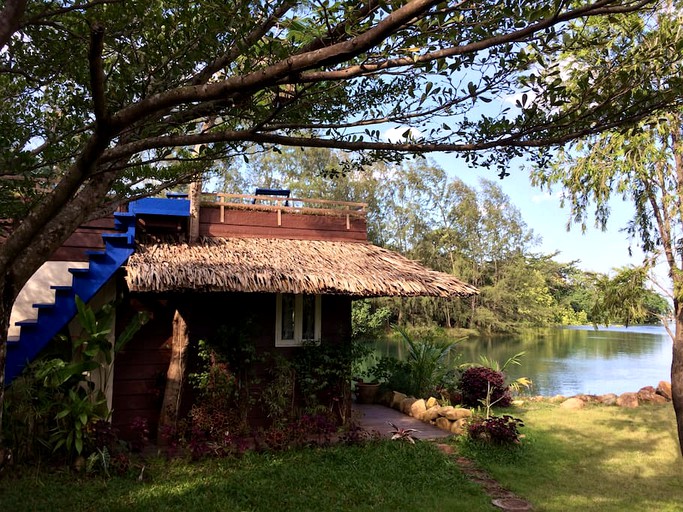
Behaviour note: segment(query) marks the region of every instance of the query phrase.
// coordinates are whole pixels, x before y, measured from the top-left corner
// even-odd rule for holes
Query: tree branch
[[[90,75],[90,83],[94,107],[94,111],[98,129],[102,129],[107,125],[109,116],[106,105],[105,90],[105,77],[102,62],[102,55],[104,43],[104,37],[105,29],[100,23],[94,23],[91,28],[91,38],[88,56]]]
[[[6,0],[4,7],[0,13],[0,50],[4,48],[8,43],[13,34],[19,29],[21,18],[24,14],[27,2],[27,0]]]

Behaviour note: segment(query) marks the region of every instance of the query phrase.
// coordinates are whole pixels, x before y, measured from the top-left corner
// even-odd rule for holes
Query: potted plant
[[[377,358],[374,353],[367,353],[365,357],[359,363],[355,368],[356,377],[353,379],[355,384],[356,399],[357,403],[366,404],[374,403],[380,386],[380,382],[376,379],[374,369],[376,368]]]

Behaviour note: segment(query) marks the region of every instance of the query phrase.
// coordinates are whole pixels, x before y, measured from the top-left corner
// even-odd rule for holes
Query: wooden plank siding
[[[200,370],[197,352],[198,340],[214,340],[219,328],[226,327],[248,338],[263,361],[253,368],[253,381],[251,391],[255,397],[259,395],[263,385],[271,379],[272,361],[266,354],[290,357],[296,348],[275,348],[275,327],[276,305],[275,294],[255,293],[184,293],[180,294],[135,294],[134,308],[148,311],[153,317],[116,358],[114,374],[113,423],[124,439],[131,437],[130,425],[137,418],[146,418],[153,439],[156,432],[164,390],[166,373],[170,359],[173,314],[178,307],[188,323],[190,342],[187,373],[192,374]],[[323,343],[343,343],[350,341],[351,325],[351,300],[349,296],[322,296],[321,315],[321,335]],[[188,415],[194,400],[194,393],[186,378],[180,416]],[[267,424],[267,413],[254,407],[248,420],[254,427]],[[129,310],[122,318],[131,315]]]
[[[114,228],[114,216],[107,217],[91,221],[82,225],[50,256],[49,261],[88,261],[87,250],[104,250],[105,244],[102,238],[102,234],[117,232]]]
[[[254,237],[341,241],[367,241],[367,227],[365,219],[357,216],[335,215],[318,215],[289,212],[285,206],[281,210],[265,211],[237,210],[225,209],[222,223],[220,208],[204,206],[200,212],[200,236],[215,237]]]

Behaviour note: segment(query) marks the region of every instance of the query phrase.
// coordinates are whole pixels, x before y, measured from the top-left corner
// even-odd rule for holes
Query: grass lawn
[[[152,460],[147,465],[144,481],[120,477],[107,480],[64,473],[51,473],[28,468],[0,478],[0,511],[184,511],[414,511],[437,510],[462,511],[493,511],[489,497],[463,476],[453,461],[429,443],[409,444],[389,441],[361,446],[343,446],[287,452],[279,454],[249,454],[239,459],[223,459],[198,462]],[[643,406],[633,410],[594,405],[578,411],[568,411],[546,403],[529,403],[523,407],[505,411],[525,420],[523,446],[512,449],[483,448],[464,442],[455,442],[460,453],[473,458],[505,487],[531,502],[540,512],[595,511],[683,511],[683,464],[674,433],[674,418],[671,406]]]
[[[566,411],[558,406],[540,403],[528,403],[525,407],[513,409],[513,415],[523,418],[527,426],[522,430],[527,436],[521,449],[511,451],[499,450],[462,448],[504,486],[530,501],[538,511],[654,511],[683,511],[683,460],[680,455],[675,434],[675,420],[671,405],[642,406],[636,409],[601,406],[589,406],[579,411]]]
[[[145,471],[145,481],[139,482],[133,478],[116,478],[106,481],[99,478],[76,478],[66,473],[52,474],[28,470],[19,479],[6,476],[0,480],[0,511],[164,511],[260,511],[273,512],[296,511],[412,511],[437,510],[462,511],[489,511],[496,510],[478,487],[463,476],[453,462],[428,442],[417,445],[389,441],[362,446],[342,446],[318,450],[305,450],[272,455],[250,454],[240,459],[224,459],[195,463],[154,461]]]

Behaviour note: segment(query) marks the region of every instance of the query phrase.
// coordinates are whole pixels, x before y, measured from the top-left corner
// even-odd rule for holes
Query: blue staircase
[[[55,303],[38,303],[32,305],[38,312],[37,319],[15,322],[21,328],[18,340],[8,340],[5,380],[5,386],[9,385],[21,372],[28,362],[32,361],[40,352],[76,314],[75,296],[79,296],[86,304],[126,261],[135,250],[135,230],[137,217],[141,215],[158,216],[189,217],[189,201],[180,196],[172,198],[145,198],[129,203],[127,212],[114,213],[116,233],[102,235],[105,243],[105,249],[101,251],[88,251],[89,264],[88,268],[71,268],[72,284],[67,286],[51,286],[55,291]]]
[[[136,218],[136,214],[117,212],[114,216],[117,233],[102,234],[106,248],[102,251],[88,251],[89,268],[71,268],[72,284],[67,286],[51,286],[55,291],[55,303],[37,303],[32,306],[38,310],[37,319],[15,322],[20,328],[19,340],[8,341],[6,366],[5,385],[9,385],[21,372],[27,363],[33,360],[48,343],[76,314],[75,296],[79,296],[86,304],[124,263],[134,251]]]

